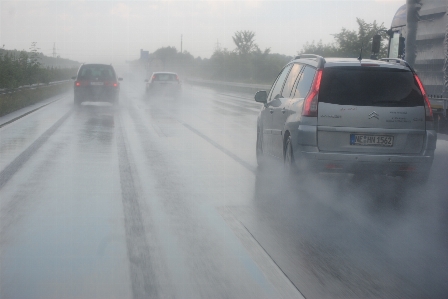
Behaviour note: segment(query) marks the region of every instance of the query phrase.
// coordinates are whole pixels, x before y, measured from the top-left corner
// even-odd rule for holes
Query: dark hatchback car
[[[120,84],[119,81],[122,81],[122,78],[118,78],[112,65],[100,64],[84,64],[79,68],[77,76],[72,78],[75,80],[74,87],[74,105],[80,105],[83,101],[102,102],[109,102],[114,104],[118,103],[119,97]]]
[[[383,61],[340,58],[327,58],[309,54],[299,56],[284,67],[274,83],[269,93],[260,90],[255,96],[255,100],[264,104],[258,119],[256,152],[259,164],[263,163],[264,157],[269,156],[280,158],[288,169],[305,171],[385,174],[402,176],[424,182],[428,177],[433,160],[437,137],[433,125],[433,116],[429,101],[422,84],[416,73],[405,61],[396,59]]]

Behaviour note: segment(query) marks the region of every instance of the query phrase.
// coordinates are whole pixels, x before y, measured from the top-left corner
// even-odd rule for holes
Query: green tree
[[[166,69],[171,67],[177,63],[177,58],[178,52],[176,48],[168,46],[169,47],[163,47],[158,49],[153,53],[151,58],[153,59],[157,59],[161,61],[163,65],[163,68]]]
[[[236,46],[235,50],[238,54],[243,55],[248,54],[252,52],[257,50],[258,48],[257,44],[255,44],[255,33],[251,31],[245,31],[237,31],[232,38]]]
[[[42,53],[37,52],[38,49],[34,43],[34,47],[36,55],[32,56],[33,52],[20,51],[14,50],[6,50],[0,47],[0,88],[5,88],[9,89],[16,88],[23,85],[38,83],[44,83],[69,79],[72,75],[76,73],[77,67],[73,67],[75,63],[73,60],[71,63],[72,68],[64,68],[44,67],[39,61],[44,57]]]
[[[299,53],[305,53],[321,55],[325,57],[337,56],[338,57],[350,57],[355,58],[359,57],[362,47],[362,58],[370,58],[371,52],[372,40],[374,35],[379,34],[382,36],[382,45],[380,50],[379,57],[386,57],[387,53],[387,42],[383,42],[387,40],[386,28],[383,24],[379,24],[375,21],[372,23],[368,23],[362,19],[358,18],[356,20],[358,26],[358,30],[349,30],[343,27],[340,32],[333,35],[335,40],[334,43],[324,44],[320,41],[316,45],[313,40],[312,44],[306,43],[305,45]]]
[[[319,56],[328,57],[335,57],[340,56],[339,51],[339,50],[335,45],[330,43],[326,44],[323,44],[321,40],[317,43],[316,44],[314,40],[312,43],[307,43],[303,46],[302,51],[299,51],[298,54],[304,54],[302,53],[321,55]]]

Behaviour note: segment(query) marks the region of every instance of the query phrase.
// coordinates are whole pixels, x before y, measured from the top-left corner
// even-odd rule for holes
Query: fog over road
[[[424,187],[406,185],[401,178],[379,177],[356,179],[352,175],[302,174],[292,180],[285,178],[280,165],[272,165],[264,171],[258,171],[255,158],[256,120],[260,106],[251,95],[220,91],[184,84],[182,97],[145,97],[143,80],[131,81],[125,79],[122,84],[120,103],[115,107],[105,103],[85,104],[75,110],[72,92],[61,96],[60,100],[0,128],[0,298],[424,298],[448,298],[448,138],[444,134],[439,136],[430,182]]]

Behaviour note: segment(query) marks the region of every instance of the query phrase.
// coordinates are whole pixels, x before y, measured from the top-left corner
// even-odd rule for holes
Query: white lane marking
[[[273,284],[276,289],[283,298],[298,298],[305,299],[305,298],[298,288],[294,285],[287,275],[286,275],[272,258],[241,222],[234,217],[230,207],[223,207],[218,209],[221,215],[228,225],[239,239],[257,265],[265,275],[267,275],[268,280]]]

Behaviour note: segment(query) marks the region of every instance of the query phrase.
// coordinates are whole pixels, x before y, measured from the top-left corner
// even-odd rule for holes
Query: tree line
[[[46,83],[70,79],[73,74],[76,73],[78,63],[66,59],[62,59],[63,68],[59,67],[45,65],[40,61],[45,60],[51,61],[41,53],[38,50],[37,44],[34,41],[31,45],[29,52],[25,51],[21,51],[0,49],[0,89],[10,89],[25,85],[29,85],[39,83]]]
[[[248,31],[236,31],[232,39],[236,47],[232,50],[224,48],[216,48],[210,58],[195,57],[186,51],[180,52],[174,47],[163,47],[150,54],[148,66],[148,71],[177,71],[185,76],[224,81],[267,84],[271,84],[285,64],[291,60],[293,56],[271,53],[270,48],[261,50],[255,40],[256,32]],[[383,43],[378,57],[385,57],[387,53],[387,37],[385,27],[375,21],[369,23],[362,19],[357,18],[356,21],[358,26],[358,30],[349,30],[343,27],[339,33],[332,34],[335,41],[325,44],[320,41],[307,42],[296,54],[315,54],[327,57],[347,57],[358,58],[362,51],[362,58],[370,58],[371,52],[372,39],[375,34],[381,34]]]

